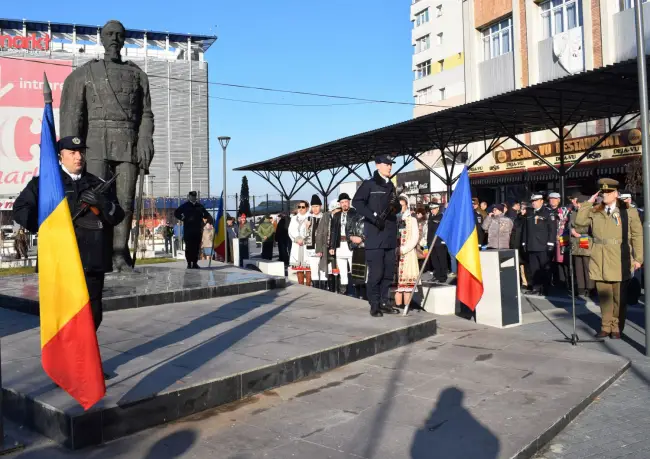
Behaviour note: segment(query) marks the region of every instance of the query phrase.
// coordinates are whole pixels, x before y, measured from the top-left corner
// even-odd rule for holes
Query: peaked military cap
[[[378,164],[395,164],[394,157],[392,156],[384,154],[383,154],[375,157],[375,163]]]
[[[609,178],[602,178],[597,181],[600,191],[614,191],[618,190],[619,182],[616,180]]]

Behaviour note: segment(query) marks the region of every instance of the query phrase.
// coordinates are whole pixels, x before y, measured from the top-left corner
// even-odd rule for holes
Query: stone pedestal
[[[476,308],[476,323],[500,328],[504,328],[521,325],[522,319],[519,280],[519,263],[517,250],[511,249],[492,249],[480,252],[481,267],[483,280],[484,293]]]
[[[423,282],[421,286],[423,298],[422,302],[422,306],[427,312],[440,315],[454,315],[456,308],[456,286],[454,285],[443,284],[432,282]]]
[[[274,261],[259,259],[247,259],[243,261],[243,266],[252,265],[256,266],[262,273],[267,274],[272,276],[283,277],[285,276],[285,272],[284,263],[279,261]]]

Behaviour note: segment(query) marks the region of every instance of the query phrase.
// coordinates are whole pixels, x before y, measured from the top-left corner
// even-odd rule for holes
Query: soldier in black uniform
[[[190,191],[188,195],[188,200],[175,210],[174,216],[183,222],[183,239],[185,243],[185,256],[187,263],[187,269],[199,269],[198,262],[199,251],[201,244],[204,223],[202,219],[206,219],[208,223],[214,224],[214,220],[202,204],[197,201],[197,191]]]
[[[433,202],[430,206],[431,213],[428,219],[427,228],[427,244],[431,252],[430,259],[431,269],[433,269],[436,281],[440,283],[446,283],[448,275],[447,250],[446,244],[439,237],[436,241],[434,245],[432,245],[434,237],[442,218],[440,211],[439,203]]]
[[[533,194],[531,201],[532,208],[526,212],[522,236],[522,250],[527,254],[528,266],[527,275],[529,293],[538,294],[545,294],[549,280],[549,261],[555,247],[556,235],[556,217],[543,204],[543,196],[539,194]]]
[[[120,206],[113,191],[109,189],[103,193],[93,191],[103,183],[99,178],[85,171],[85,143],[79,137],[64,137],[58,142],[59,158],[61,165],[61,175],[65,193],[72,216],[78,214],[83,202],[92,207],[83,213],[73,223],[81,260],[84,271],[96,331],[102,320],[102,294],[105,273],[112,271],[112,244],[109,229],[121,222],[124,217],[124,212]],[[38,208],[39,178],[34,177],[16,199],[13,210],[15,221],[33,233],[38,232]],[[43,190],[46,194],[49,190]]]
[[[390,313],[392,309],[388,307],[389,295],[389,290],[393,280],[393,276],[396,263],[397,229],[396,208],[398,204],[394,185],[389,179],[394,161],[390,155],[379,155],[375,159],[377,169],[371,179],[364,181],[357,191],[353,200],[353,206],[359,214],[365,217],[366,224],[364,225],[366,261],[368,268],[367,290],[369,302],[371,307],[370,314],[374,317],[383,316],[382,311]]]

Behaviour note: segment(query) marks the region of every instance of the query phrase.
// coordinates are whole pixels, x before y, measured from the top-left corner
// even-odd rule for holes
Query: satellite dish
[[[583,48],[582,41],[581,28],[575,28],[566,32],[553,36],[553,60],[561,66],[567,73],[572,74],[582,70],[583,66],[582,52]]]

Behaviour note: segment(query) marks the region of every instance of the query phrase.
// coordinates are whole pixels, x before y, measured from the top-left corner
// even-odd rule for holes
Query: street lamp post
[[[151,231],[152,239],[152,247],[153,255],[155,258],[155,223],[154,219],[155,217],[154,213],[155,199],[153,190],[154,190],[153,186],[155,175],[149,175],[150,184],[151,188],[150,192],[151,204],[151,221],[152,227]]]
[[[638,79],[640,104],[641,126],[642,167],[643,183],[643,193],[645,209],[649,209],[650,203],[650,162],[648,158],[648,144],[649,140],[648,129],[648,94],[646,64],[644,27],[642,1],[640,0],[634,0],[637,55]],[[644,213],[643,230],[644,250],[644,259],[647,264],[650,259],[650,224],[650,210]],[[646,356],[650,357],[650,315],[647,305],[645,311],[645,352]],[[644,269],[644,289],[647,298],[648,293],[650,290],[650,269]]]
[[[224,253],[224,262],[227,263],[228,261],[228,249],[229,251],[227,236],[227,226],[226,222],[227,208],[226,204],[227,200],[227,190],[226,183],[227,179],[226,158],[226,151],[231,138],[227,136],[219,136],[218,139],[222,148],[223,154],[223,187],[222,196],[224,217],[223,220],[223,226],[225,246]]]
[[[181,203],[181,188],[180,184],[181,176],[181,170],[184,163],[185,162],[179,161],[178,162],[174,162],[174,164],[177,170],[178,174],[178,207],[180,207]],[[181,237],[181,229],[180,222],[177,223],[178,227],[178,247],[182,248],[181,243],[182,238]]]

